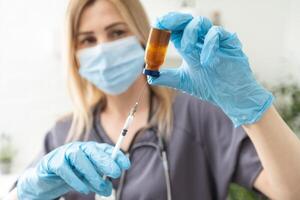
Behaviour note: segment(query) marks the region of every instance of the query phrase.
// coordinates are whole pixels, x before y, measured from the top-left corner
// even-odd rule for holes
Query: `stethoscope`
[[[158,140],[158,144],[157,144],[153,142],[141,142],[137,144],[133,144],[131,148],[130,146],[130,151],[126,155],[130,158],[137,149],[142,148],[148,147],[153,148],[158,152],[162,161],[166,186],[167,192],[167,200],[172,200],[171,189],[171,183],[169,167],[168,161],[167,159],[166,146],[165,142],[163,138],[160,134],[157,134]],[[120,178],[119,185],[113,196],[114,200],[120,200],[123,190],[125,182],[126,176],[126,171],[123,171],[121,176]],[[95,200],[111,199],[111,197],[107,198],[96,195]]]
[[[134,151],[140,148],[149,147],[156,149],[159,154],[162,161],[163,168],[164,170],[164,174],[167,192],[167,200],[172,200],[171,189],[171,184],[169,167],[168,160],[167,161],[166,145],[163,138],[160,134],[157,134],[158,138],[158,145],[152,142],[143,142],[133,145],[133,146],[130,151],[130,154],[128,153],[129,158],[133,155]],[[116,200],[120,200],[121,194],[122,194],[126,176],[126,171],[123,171],[122,175],[121,175],[118,188],[116,192],[115,198]]]

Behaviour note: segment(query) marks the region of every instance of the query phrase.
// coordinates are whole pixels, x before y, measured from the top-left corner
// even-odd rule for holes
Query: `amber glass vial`
[[[151,28],[146,48],[145,57],[145,61],[146,65],[144,70],[143,73],[150,76],[158,77],[159,75],[159,70],[162,64],[164,63],[170,38],[171,32],[166,30],[163,30],[155,28]]]

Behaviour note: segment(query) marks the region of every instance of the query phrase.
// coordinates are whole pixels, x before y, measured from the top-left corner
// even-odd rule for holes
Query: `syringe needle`
[[[147,85],[147,81],[143,86],[142,89],[143,90],[141,90],[136,102],[135,103],[135,104],[132,108],[130,112],[130,115],[133,115],[133,117],[136,112],[138,108],[139,103],[144,93],[145,89]]]
[[[145,89],[148,83],[146,82],[143,86],[141,91],[140,92],[140,93],[136,102],[138,104],[140,101],[145,91]]]

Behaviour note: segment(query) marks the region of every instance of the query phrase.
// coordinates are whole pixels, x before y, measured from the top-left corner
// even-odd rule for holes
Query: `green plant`
[[[296,83],[293,83],[289,84],[281,84],[273,88],[272,90],[276,98],[275,105],[279,112],[282,117],[285,121],[293,130],[299,137],[300,135],[300,87]]]
[[[252,200],[265,199],[257,194],[246,189],[245,188],[233,183],[230,185],[229,192],[228,196],[229,195],[228,199],[231,200]]]
[[[7,134],[3,133],[1,134],[0,135],[0,163],[11,163],[13,159],[15,152],[15,150],[13,146],[11,141],[11,137]]]

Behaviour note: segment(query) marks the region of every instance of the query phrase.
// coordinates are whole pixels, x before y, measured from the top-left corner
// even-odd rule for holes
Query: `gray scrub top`
[[[173,130],[170,137],[166,142],[168,161],[170,169],[170,176],[172,188],[172,198],[175,200],[197,200],[201,199],[206,200],[225,200],[230,182],[234,182],[252,190],[256,178],[262,169],[262,166],[252,143],[242,128],[235,128],[227,116],[218,108],[206,102],[201,101],[185,94],[181,94],[176,97],[173,105],[174,119]],[[140,132],[133,142],[129,152],[132,166],[126,173],[125,180],[120,198],[126,200],[162,200],[167,199],[166,186],[164,175],[162,161],[159,152],[154,148],[147,146],[148,143],[158,144],[158,139],[156,133],[156,129],[153,127],[141,132]],[[65,139],[71,124],[71,116],[57,122],[53,128],[47,134],[44,141],[43,150],[37,160],[52,150],[64,144]],[[113,144],[101,125],[100,118],[100,109],[96,109],[93,128],[88,135],[88,140],[103,143]],[[94,194],[85,195],[72,191],[64,195],[65,199],[79,200],[89,200],[94,199]],[[118,179],[112,182],[116,190],[118,187]]]

